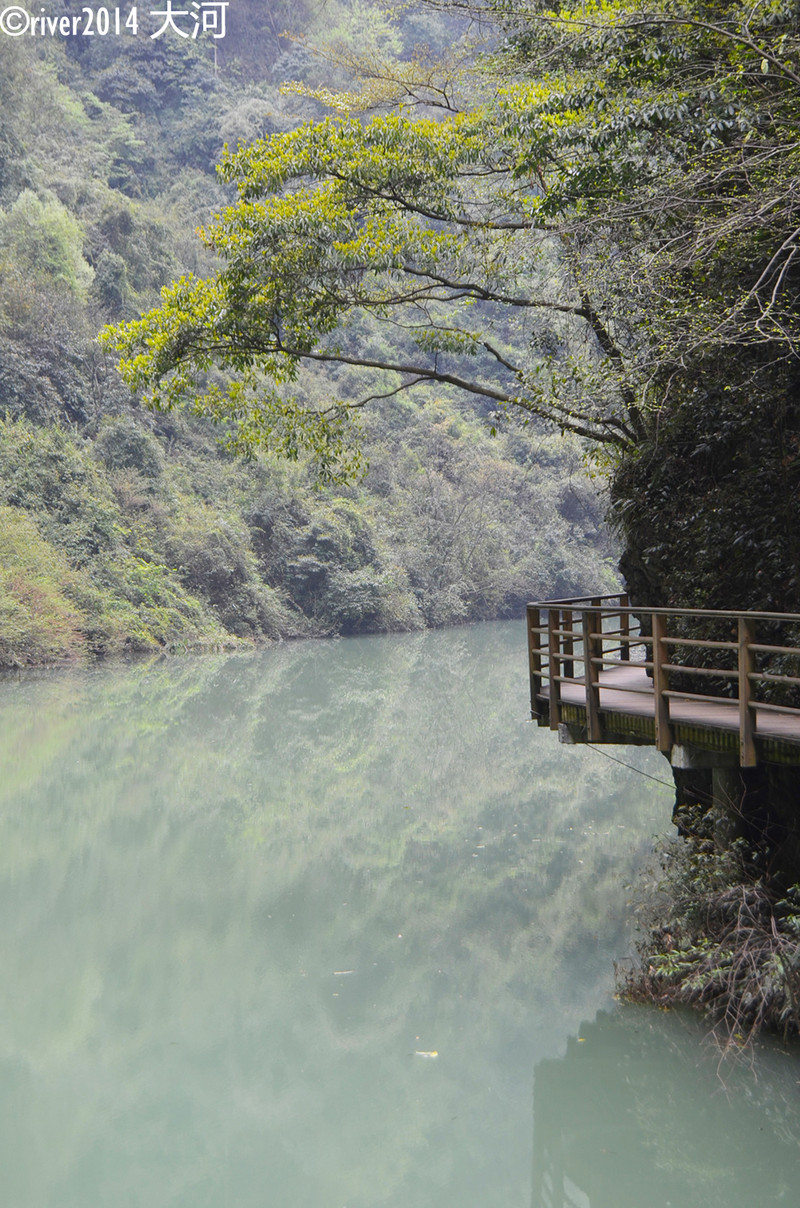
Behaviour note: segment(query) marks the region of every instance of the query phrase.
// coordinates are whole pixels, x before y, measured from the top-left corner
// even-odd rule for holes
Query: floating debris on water
[[[438,1058],[439,1054],[437,1050],[429,1051],[424,1051],[416,1050],[414,1055],[422,1058],[429,1059],[434,1059]]]

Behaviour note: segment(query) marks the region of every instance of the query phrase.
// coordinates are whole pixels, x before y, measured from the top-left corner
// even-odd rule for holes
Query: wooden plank
[[[552,607],[548,611],[549,693],[549,721],[551,730],[557,730],[561,719],[560,703],[561,699],[561,685],[558,678],[561,674],[559,636],[557,631],[560,627],[560,609]]]
[[[619,616],[620,643],[621,647],[620,660],[626,662],[630,660],[630,613],[625,611],[620,611]],[[629,596],[626,594],[621,594],[619,602],[619,606],[621,610],[629,608]]]
[[[653,684],[654,698],[655,744],[658,750],[666,754],[670,754],[673,744],[669,713],[669,703],[664,693],[669,687],[669,672],[663,669],[669,658],[664,640],[666,636],[666,617],[656,613],[651,616],[653,644]]]
[[[755,643],[751,643],[751,648],[755,653],[784,654],[792,656],[800,656],[800,648],[775,645],[768,645]]]
[[[602,623],[601,615],[595,611],[584,610],[582,621],[585,674],[585,700],[588,742],[602,742],[602,725],[600,713],[600,694],[599,689],[600,671],[594,660],[598,658],[602,659],[602,637],[595,636]]]
[[[539,699],[542,688],[542,666],[541,635],[539,631],[541,627],[541,613],[539,608],[534,605],[528,605],[526,612],[527,618],[527,632],[529,657],[530,689],[531,717],[538,720],[541,716],[541,704]]]
[[[745,767],[757,766],[757,758],[754,737],[755,719],[753,705],[751,676],[755,669],[755,657],[751,647],[754,637],[754,621],[740,616],[738,622],[739,720],[739,738],[740,766]]]
[[[562,673],[566,678],[574,678],[574,663],[573,659],[574,651],[573,624],[573,609],[568,609],[563,611],[563,629],[566,635],[563,641],[563,649],[565,656]]]
[[[727,669],[723,668],[707,668],[692,666],[684,664],[677,664],[667,663],[663,665],[663,671],[676,671],[689,673],[700,676],[737,679],[739,674],[738,670]]]
[[[665,636],[663,640],[666,646],[671,646],[695,648],[716,649],[735,651],[737,650],[737,643],[733,641],[707,640],[683,638],[671,637]]]

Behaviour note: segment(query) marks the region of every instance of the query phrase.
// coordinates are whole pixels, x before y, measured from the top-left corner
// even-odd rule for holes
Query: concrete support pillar
[[[712,773],[710,769],[702,768],[683,768],[673,766],[672,771],[676,792],[672,818],[674,824],[682,836],[694,833],[698,814],[705,814],[710,807],[713,799],[712,790]]]
[[[736,838],[745,833],[744,823],[746,787],[738,761],[733,753],[708,751],[686,745],[674,745],[670,756],[676,788],[676,801],[673,818],[681,834],[688,831],[686,819],[692,817],[697,825],[698,807],[704,816],[703,834],[713,834],[717,848],[722,851]]]
[[[767,876],[788,885],[800,880],[800,766],[762,763],[754,767],[740,767],[735,756],[721,752],[711,752],[688,746],[673,746],[670,760],[676,787],[676,803],[673,818],[681,833],[688,832],[687,817],[697,818],[697,805],[705,812],[704,833],[712,834],[718,850],[725,850],[738,836],[746,839],[756,862]]]

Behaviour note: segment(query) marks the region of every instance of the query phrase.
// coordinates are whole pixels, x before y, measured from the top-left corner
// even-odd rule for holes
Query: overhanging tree
[[[263,441],[293,456],[308,449],[322,477],[346,476],[358,467],[349,418],[364,404],[420,383],[437,383],[560,426],[627,455],[648,445],[663,415],[682,403],[725,363],[729,407],[775,390],[776,374],[792,377],[797,333],[798,149],[798,5],[779,1],[757,5],[605,3],[558,9],[517,1],[467,7],[504,24],[509,39],[495,62],[492,94],[469,112],[423,117],[406,110],[364,120],[336,117],[228,154],[220,170],[239,196],[201,235],[220,257],[220,271],[208,281],[187,277],[164,291],[162,307],[105,337],[121,350],[123,375],[156,407],[190,398],[198,409],[235,425],[234,443],[244,447]],[[296,386],[301,365],[355,364],[371,374],[364,394],[312,407]],[[385,388],[374,389],[374,372],[390,374]]]
[[[289,452],[303,445],[313,449],[328,472],[345,451],[346,414],[368,399],[343,399],[321,411],[310,409],[290,391],[300,363],[350,364],[400,375],[393,392],[424,381],[449,385],[502,406],[515,405],[593,439],[618,443],[635,438],[632,419],[616,380],[606,381],[599,348],[621,363],[615,336],[580,281],[578,257],[543,216],[540,186],[521,169],[521,137],[512,107],[503,104],[497,113],[480,112],[437,122],[394,113],[368,122],[331,120],[259,143],[227,158],[221,174],[238,185],[240,199],[202,234],[224,263],[215,280],[184,279],[165,291],[162,307],[125,329],[123,373],[157,405],[171,405],[178,397],[201,397],[203,408],[220,417],[235,417],[244,441],[266,434]],[[571,362],[549,363],[536,353],[544,314],[573,325]],[[569,396],[570,377],[577,379],[579,362],[584,373],[594,369],[598,388],[591,402]],[[225,389],[207,383],[212,364],[235,374]],[[551,387],[558,370],[563,378],[562,390]]]

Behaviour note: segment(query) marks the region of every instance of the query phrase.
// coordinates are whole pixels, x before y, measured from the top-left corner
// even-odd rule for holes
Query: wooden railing
[[[651,692],[656,747],[667,754],[674,743],[670,701],[691,701],[706,706],[705,715],[714,727],[712,704],[728,703],[724,726],[728,728],[734,705],[738,706],[739,762],[743,767],[756,764],[756,720],[763,730],[766,714],[797,717],[800,738],[800,614],[658,608],[631,608],[627,595],[608,595],[536,602],[527,607],[532,714],[541,723],[557,729],[568,695],[575,703],[575,686],[581,687],[588,741],[602,741],[603,729],[601,690],[635,693],[641,702],[643,690]]]

